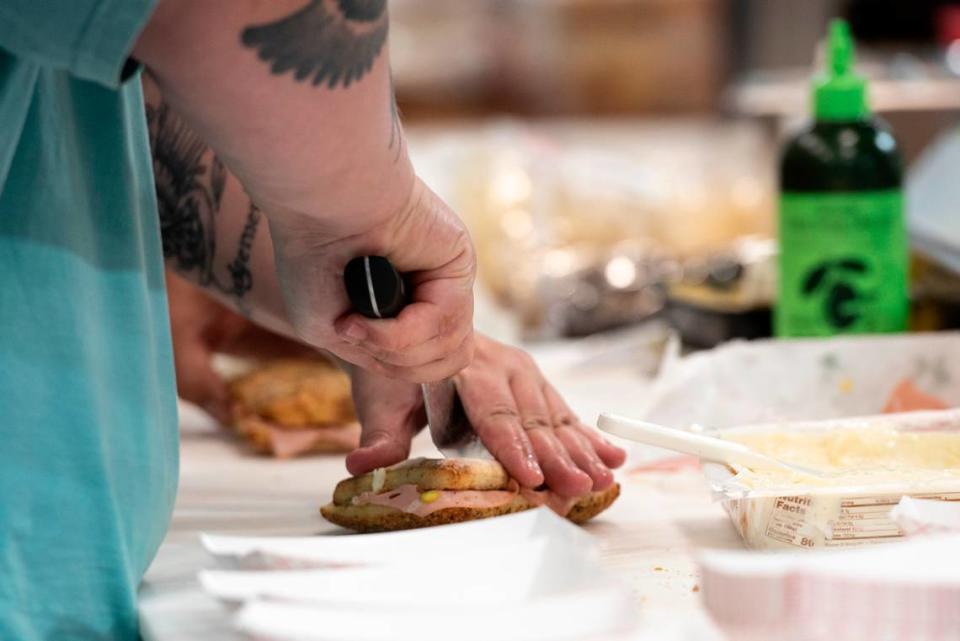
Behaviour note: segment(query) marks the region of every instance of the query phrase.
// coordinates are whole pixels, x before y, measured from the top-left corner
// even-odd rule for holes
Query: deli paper
[[[880,414],[891,391],[904,379],[911,380],[918,388],[943,400],[951,407],[960,407],[960,332],[928,334],[741,342],[733,342],[719,348],[666,362],[638,418],[673,427],[686,429],[693,425],[716,428],[790,420],[810,420]]]

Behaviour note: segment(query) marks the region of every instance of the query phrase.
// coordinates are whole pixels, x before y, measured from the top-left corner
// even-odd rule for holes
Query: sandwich
[[[615,484],[604,490],[591,492],[581,497],[563,498],[545,489],[532,490],[520,488],[497,461],[476,459],[430,459],[418,458],[342,481],[336,486],[332,502],[321,508],[321,513],[328,521],[346,528],[362,532],[390,531],[469,521],[519,512],[546,505],[562,516],[578,524],[584,523],[609,507],[619,497],[619,485]]]
[[[354,411],[348,376],[328,360],[318,359],[289,359],[266,362],[229,382],[233,428],[257,451],[280,458],[286,458],[311,453],[347,452],[359,446],[360,429]]]

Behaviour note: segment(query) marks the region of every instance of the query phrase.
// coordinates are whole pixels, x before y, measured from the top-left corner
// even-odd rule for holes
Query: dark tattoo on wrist
[[[291,72],[297,82],[310,81],[315,86],[325,83],[330,90],[340,85],[346,88],[369,72],[386,42],[388,30],[388,19],[385,0],[310,0],[306,6],[294,13],[273,22],[246,27],[240,36],[244,46],[258,50],[259,57],[270,64],[271,73],[281,75]]]
[[[226,285],[218,278],[215,268],[217,253],[217,220],[226,184],[227,172],[223,162],[163,103],[146,107],[152,151],[164,259],[180,273],[191,278],[204,287],[210,287],[240,300],[252,288],[253,280],[249,266],[250,256],[260,217],[259,211],[252,205],[233,260],[225,267],[231,281]]]
[[[238,245],[235,257],[227,266],[232,282],[232,291],[236,296],[241,297],[252,288],[252,275],[249,266],[251,251],[261,216],[259,209],[252,202]]]

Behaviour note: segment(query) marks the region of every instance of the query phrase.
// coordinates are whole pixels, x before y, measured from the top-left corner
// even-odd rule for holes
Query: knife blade
[[[467,416],[453,379],[446,379],[421,385],[428,425],[433,442],[446,458],[493,458],[476,433]],[[353,259],[346,265],[344,272],[344,282],[348,297],[357,312],[369,318],[387,319],[396,317],[408,302],[409,290],[403,277],[384,256],[361,256]]]

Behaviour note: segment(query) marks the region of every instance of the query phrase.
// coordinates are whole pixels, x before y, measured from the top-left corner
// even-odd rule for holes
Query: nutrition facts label
[[[842,500],[838,514],[829,522],[830,536],[825,539],[824,546],[842,545],[850,541],[864,542],[901,537],[902,533],[898,526],[889,518],[890,511],[900,501],[901,496],[889,496],[887,497],[864,497],[846,498]]]
[[[782,542],[802,547],[814,547],[815,541],[806,531],[807,527],[807,516],[811,503],[811,497],[805,496],[797,496],[795,497],[778,497],[775,501],[766,529],[766,537]]]
[[[901,495],[845,497],[837,501],[837,507],[825,514],[812,515],[810,496],[776,498],[766,528],[766,537],[799,547],[836,547],[878,542],[903,536],[900,529],[889,517],[890,510],[901,500]],[[950,501],[960,501],[960,493],[926,494],[911,495],[916,498]]]

